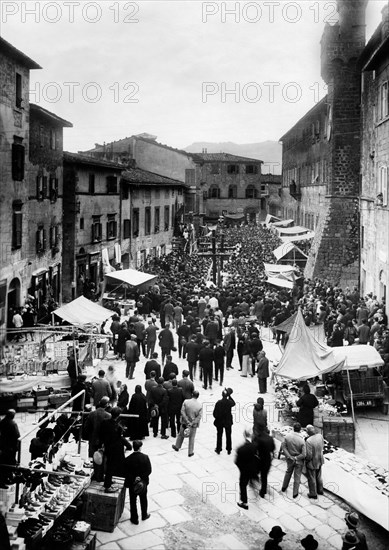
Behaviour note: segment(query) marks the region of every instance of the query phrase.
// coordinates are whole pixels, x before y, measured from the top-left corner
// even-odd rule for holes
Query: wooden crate
[[[105,493],[104,488],[102,483],[93,481],[83,494],[83,505],[82,520],[91,523],[92,529],[109,532],[113,532],[124,510],[125,498],[125,494],[124,479],[120,478],[114,478],[113,483],[119,486],[118,492],[112,493]]]
[[[71,545],[70,550],[96,550],[96,533],[90,533],[87,537],[84,542],[75,542]]]

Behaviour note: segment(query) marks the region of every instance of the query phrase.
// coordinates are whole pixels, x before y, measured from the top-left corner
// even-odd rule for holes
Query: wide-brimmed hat
[[[308,534],[305,538],[300,541],[302,543],[301,544],[305,550],[316,550],[318,547],[318,541],[310,534]]]
[[[348,512],[350,513],[346,513],[345,518],[347,525],[354,529],[358,526],[359,521],[359,517],[357,513],[355,512]]]
[[[274,538],[279,538],[285,536],[286,534],[282,529],[280,526],[274,526],[270,532],[269,535],[269,537]]]
[[[344,542],[351,545],[356,544],[360,541],[354,531],[347,531],[346,533],[342,535],[342,538]]]

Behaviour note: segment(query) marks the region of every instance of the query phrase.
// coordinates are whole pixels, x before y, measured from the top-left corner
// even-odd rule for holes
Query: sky
[[[320,39],[326,22],[331,24],[337,21],[336,2],[332,0],[275,0],[234,2],[191,0],[86,1],[43,1],[1,0],[0,35],[42,66],[42,70],[31,70],[30,100],[73,123],[73,128],[64,130],[64,149],[70,151],[86,150],[98,144],[145,132],[157,136],[158,141],[181,149],[195,141],[251,143],[278,139],[307,111],[325,95],[325,85],[320,76]],[[367,11],[367,38],[379,24],[385,0],[370,0]]]

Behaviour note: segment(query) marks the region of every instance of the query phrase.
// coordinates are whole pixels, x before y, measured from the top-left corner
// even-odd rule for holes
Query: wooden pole
[[[216,260],[217,262],[216,255],[216,230],[213,230],[211,239],[212,245],[212,279],[214,284],[216,285],[217,281],[217,269]]]
[[[347,368],[347,375],[350,392],[351,403],[351,407],[353,422],[355,426],[355,417],[354,408],[353,397],[353,393],[350,378],[349,371]],[[345,368],[347,365],[347,358],[345,361]]]

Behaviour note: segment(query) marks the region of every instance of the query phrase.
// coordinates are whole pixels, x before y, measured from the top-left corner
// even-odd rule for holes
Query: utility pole
[[[212,230],[210,252],[203,252],[198,254],[199,256],[208,257],[212,258],[212,280],[215,285],[221,285],[221,272],[223,268],[223,260],[230,257],[231,251],[235,249],[235,246],[229,247],[224,247],[224,235],[222,232],[221,235],[220,248],[217,248],[216,235],[216,229]],[[217,264],[218,259],[220,259],[220,268],[218,271]]]

